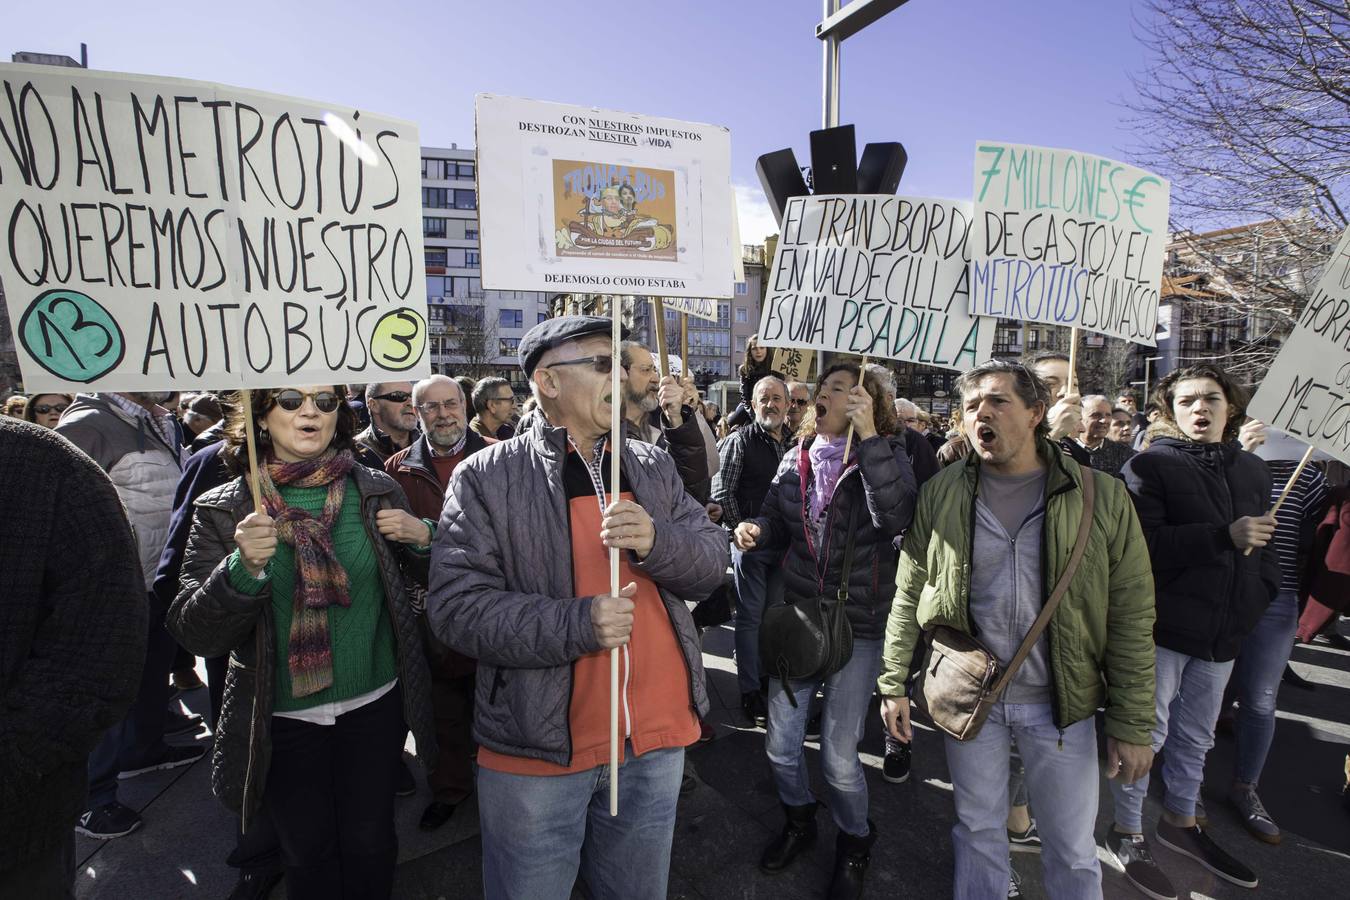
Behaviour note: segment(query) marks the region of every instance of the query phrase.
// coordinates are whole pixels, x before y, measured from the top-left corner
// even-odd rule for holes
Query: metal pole
[[[838,127],[839,122],[840,74],[840,48],[841,40],[837,35],[832,33],[822,41],[823,51],[823,86],[822,109],[822,128]],[[823,0],[823,19],[827,19],[840,10],[841,0]]]

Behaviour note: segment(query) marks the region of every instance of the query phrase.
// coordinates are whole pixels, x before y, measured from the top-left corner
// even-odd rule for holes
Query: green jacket
[[[1097,478],[1092,530],[1081,565],[1047,628],[1056,724],[1061,728],[1090,717],[1105,705],[1107,735],[1130,744],[1148,745],[1154,725],[1154,586],[1147,548],[1130,497],[1120,479],[1083,469],[1045,439],[1038,439],[1038,454],[1049,467],[1043,542],[1044,597],[1048,598],[1071,553],[1082,511],[1081,479],[1085,471]],[[914,651],[923,630],[940,623],[973,634],[968,612],[975,497],[980,458],[972,452],[963,464],[951,465],[923,486],[913,524],[904,540],[897,579],[897,591],[887,623],[883,672],[877,683],[882,696],[904,696]]]

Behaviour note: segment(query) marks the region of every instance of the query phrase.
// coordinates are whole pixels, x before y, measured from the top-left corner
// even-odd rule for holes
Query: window
[[[517,354],[520,341],[520,338],[503,338],[499,340],[499,356],[505,356]]]
[[[735,294],[738,296],[744,296],[748,294],[748,285],[744,282],[735,282]]]
[[[542,323],[547,320],[549,316],[547,312],[538,312],[538,323]]]
[[[469,240],[477,240],[479,236],[478,231],[476,227],[471,229],[465,226],[463,237]]]
[[[445,248],[426,248],[424,252],[425,254],[425,265],[428,267],[440,267],[442,268],[446,266],[447,252]]]
[[[499,326],[503,328],[523,328],[523,310],[517,309],[501,309],[499,315]]]
[[[446,238],[446,233],[445,224],[446,220],[442,218],[432,217],[423,217],[424,237],[433,238]]]
[[[738,306],[736,309],[736,316],[735,321],[738,323],[748,323],[748,308]]]
[[[736,351],[746,351],[747,341],[747,336],[741,335],[736,336]]]
[[[454,208],[464,210],[472,210],[477,208],[476,201],[476,194],[474,190],[458,189],[453,190],[454,202]]]
[[[475,176],[475,164],[472,162],[459,162],[457,166],[457,173],[459,178],[464,179],[473,179]]]
[[[724,328],[730,326],[730,305],[726,303],[718,303],[718,313],[717,326]]]
[[[452,192],[448,189],[444,188],[432,188],[422,187],[422,204],[424,208],[433,208],[437,209],[450,208],[450,204],[448,196]]]
[[[422,158],[422,177],[425,179],[439,180],[445,178],[444,167],[444,161],[440,159],[426,158]]]
[[[481,266],[480,257],[480,252],[477,250],[465,250],[465,266],[469,268],[478,268]]]

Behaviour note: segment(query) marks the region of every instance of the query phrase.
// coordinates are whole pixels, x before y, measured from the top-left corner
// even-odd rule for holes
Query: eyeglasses
[[[809,405],[809,399],[791,399],[790,404],[794,407],[803,408]]]
[[[611,373],[613,366],[613,357],[609,355],[599,355],[577,359],[554,362],[543,368],[550,368],[562,366],[583,365],[591,365],[595,372],[605,374]]]
[[[374,396],[372,399],[385,400],[397,403],[405,403],[411,398],[411,394],[404,391],[394,391],[388,393]]]
[[[274,398],[277,405],[287,411],[297,411],[302,407],[306,399],[312,399],[316,408],[323,414],[330,414],[336,411],[341,401],[337,394],[331,391],[321,391],[313,393],[307,393],[292,389],[286,389],[277,393]]]
[[[45,415],[54,412],[59,414],[64,412],[68,408],[68,404],[51,405],[47,404],[38,404],[33,407],[33,411],[37,414]]]
[[[447,412],[454,412],[459,406],[459,401],[427,401],[420,404],[415,407],[421,412],[428,415],[438,414],[443,409]]]
[[[492,403],[509,402],[514,403],[515,399],[514,394],[509,396],[490,398],[488,402]]]

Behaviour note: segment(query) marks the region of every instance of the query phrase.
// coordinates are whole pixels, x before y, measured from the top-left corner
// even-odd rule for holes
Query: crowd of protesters
[[[745,728],[764,728],[763,753],[783,811],[782,827],[757,860],[764,873],[788,871],[817,837],[821,800],[835,826],[835,861],[823,896],[860,898],[880,824],[872,819],[860,746],[870,714],[884,719],[883,779],[903,783],[912,765],[911,701],[935,629],[973,637],[1013,676],[975,735],[943,738],[955,803],[955,896],[1021,896],[1011,852],[1038,851],[1050,897],[1101,897],[1100,846],[1146,897],[1177,897],[1160,845],[1239,887],[1260,884],[1243,851],[1214,841],[1199,788],[1220,721],[1230,721],[1238,748],[1228,804],[1253,838],[1279,844],[1282,834],[1257,792],[1293,645],[1334,626],[1347,559],[1343,471],[1323,464],[1302,469],[1276,515],[1269,513],[1305,448],[1244,415],[1248,392],[1218,366],[1194,365],[1166,374],[1142,411],[1133,393],[1081,395],[1067,355],[985,363],[963,374],[948,423],[900,396],[891,370],[837,361],[811,384],[785,379],[755,339],[746,350],[739,401],[726,414],[635,341],[619,347],[621,396],[614,397],[609,320],[570,315],[538,324],[518,346],[529,403],[502,377],[280,387],[250,394],[101,393],[12,396],[0,421],[1,490],[10,494],[0,547],[11,582],[4,618],[0,896],[71,897],[75,833],[108,840],[154,825],[118,799],[118,781],[210,758],[212,790],[240,821],[227,863],[239,871],[231,899],[262,898],[284,877],[289,898],[390,897],[398,848],[394,800],[417,789],[402,753],[410,733],[432,793],[419,827],[434,832],[477,793],[485,897],[562,900],[579,884],[594,898],[664,898],[687,747],[712,737],[701,643],[704,628],[733,620],[736,676]],[[768,612],[838,596],[852,644],[832,671],[801,679],[760,652]],[[609,816],[610,650],[619,649],[622,814]],[[209,718],[184,712],[175,695],[201,688],[195,658],[206,660]],[[1146,830],[1143,805],[1157,752],[1164,792],[1162,817]],[[1105,833],[1094,833],[1103,767],[1115,813]],[[804,742],[818,740],[826,794],[814,793]],[[619,549],[621,591],[610,592],[609,555]],[[1027,639],[1052,592],[1057,597],[1039,638]],[[622,440],[610,432],[614,402],[622,404]]]

